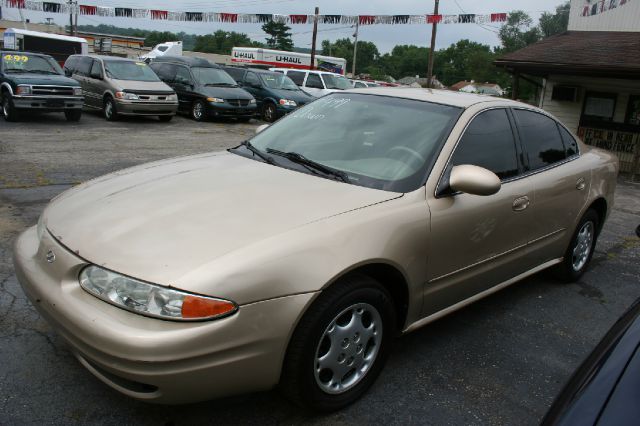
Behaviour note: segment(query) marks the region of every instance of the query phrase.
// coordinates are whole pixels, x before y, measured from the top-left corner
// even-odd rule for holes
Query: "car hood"
[[[12,80],[17,84],[44,85],[49,85],[70,86],[79,87],[80,85],[77,81],[62,75],[43,74],[27,73],[12,73],[8,74],[8,78]]]
[[[169,92],[173,93],[175,91],[162,81],[146,81],[124,80],[112,79],[113,83],[121,90],[125,90],[134,92],[137,91],[148,91]]]
[[[208,97],[215,97],[225,99],[231,99],[250,100],[254,98],[250,93],[243,89],[239,87],[230,87],[208,86],[199,86],[198,91],[199,92]]]
[[[111,174],[80,185],[62,194],[46,208],[43,219],[51,234],[68,249],[90,262],[136,278],[165,285],[171,285],[190,272],[224,255],[313,222],[349,211],[397,198],[402,194],[361,187],[278,167],[233,154],[224,152],[168,160],[144,165]]]

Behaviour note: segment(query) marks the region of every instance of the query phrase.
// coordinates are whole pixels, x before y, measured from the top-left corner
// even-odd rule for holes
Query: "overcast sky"
[[[433,1],[403,0],[398,1],[380,0],[357,1],[353,0],[224,0],[211,1],[195,0],[80,0],[80,4],[122,7],[164,9],[176,11],[248,13],[313,14],[315,6],[319,6],[321,14],[365,15],[424,14],[433,13]],[[255,41],[265,41],[259,24],[197,23],[157,21],[146,19],[107,18],[92,16],[79,16],[79,24],[110,24],[118,26],[201,34],[211,33],[219,29],[246,33]],[[474,13],[483,14],[506,12],[519,9],[527,11],[536,21],[543,11],[553,11],[564,0],[440,0],[440,14]],[[428,46],[431,32],[431,25],[375,25],[360,27],[359,39],[374,42],[382,53],[390,51],[396,44],[410,44]],[[496,23],[483,28],[475,24],[448,24],[438,26],[437,48],[444,48],[457,41],[465,38],[494,46],[499,44],[496,32],[499,27]],[[318,47],[323,39],[332,40],[352,36],[353,29],[338,25],[328,25],[320,24],[318,36]],[[312,25],[291,25],[295,45],[299,47],[310,47]],[[24,11],[25,17],[34,22],[44,21],[45,17],[53,17],[57,23],[64,25],[69,19],[63,15]],[[4,8],[3,13],[5,19],[19,19],[18,10]]]

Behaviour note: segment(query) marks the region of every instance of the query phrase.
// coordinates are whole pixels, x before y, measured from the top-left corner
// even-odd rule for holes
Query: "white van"
[[[341,75],[329,72],[313,70],[285,69],[284,68],[270,68],[271,71],[279,72],[285,74],[307,93],[315,97],[321,97],[333,92],[344,90],[353,89],[353,86],[348,79]]]

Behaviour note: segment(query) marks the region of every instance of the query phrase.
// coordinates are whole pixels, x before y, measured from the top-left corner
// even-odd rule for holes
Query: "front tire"
[[[82,110],[78,109],[79,110],[69,110],[64,112],[67,121],[73,122],[77,122],[81,120]]]
[[[575,282],[582,276],[587,269],[594,252],[597,240],[600,220],[599,216],[595,210],[589,208],[580,221],[573,235],[570,243],[565,253],[563,262],[555,267],[555,274],[562,280],[568,282]]]
[[[270,123],[275,121],[276,119],[276,106],[272,103],[267,103],[264,105],[263,112],[263,120]]]
[[[18,121],[19,117],[18,112],[14,106],[11,97],[11,95],[5,92],[2,97],[2,114],[5,121],[9,122],[13,122]]]
[[[111,97],[107,97],[104,102],[103,110],[105,119],[108,121],[117,121],[119,117],[118,118],[118,114],[115,101]]]
[[[199,100],[197,100],[192,104],[191,113],[191,117],[196,121],[203,121],[206,115],[206,107],[203,101]]]
[[[361,397],[377,378],[389,354],[396,331],[396,316],[394,304],[387,290],[378,282],[364,275],[354,275],[344,279],[325,290],[309,308],[296,328],[289,344],[284,363],[280,386],[286,397],[306,408],[318,411],[334,411],[349,405]]]

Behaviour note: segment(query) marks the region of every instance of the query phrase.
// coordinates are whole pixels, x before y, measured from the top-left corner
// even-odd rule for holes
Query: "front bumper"
[[[250,104],[246,106],[238,106],[230,105],[226,103],[208,103],[206,110],[208,117],[229,117],[250,118],[255,116],[257,112],[256,104]]]
[[[155,116],[160,115],[175,115],[178,108],[178,102],[159,102],[137,101],[116,100],[116,106],[118,114],[127,115],[151,115]]]
[[[78,283],[78,273],[88,263],[64,248],[46,232],[40,242],[37,237],[36,226],[24,232],[16,241],[14,249],[14,263],[17,276],[27,296],[39,312],[68,342],[80,362],[104,383],[125,394],[138,399],[162,403],[187,403],[236,394],[268,389],[277,384],[290,334],[305,307],[313,297],[312,293],[291,296],[243,305],[236,314],[216,321],[196,322],[177,322],[154,319],[135,314],[108,304],[85,292]],[[55,255],[55,262],[49,263],[45,260],[50,249]]]
[[[15,108],[20,109],[35,109],[43,111],[57,112],[69,110],[82,109],[84,101],[84,96],[37,96],[27,95],[25,96],[15,95],[11,98]]]

